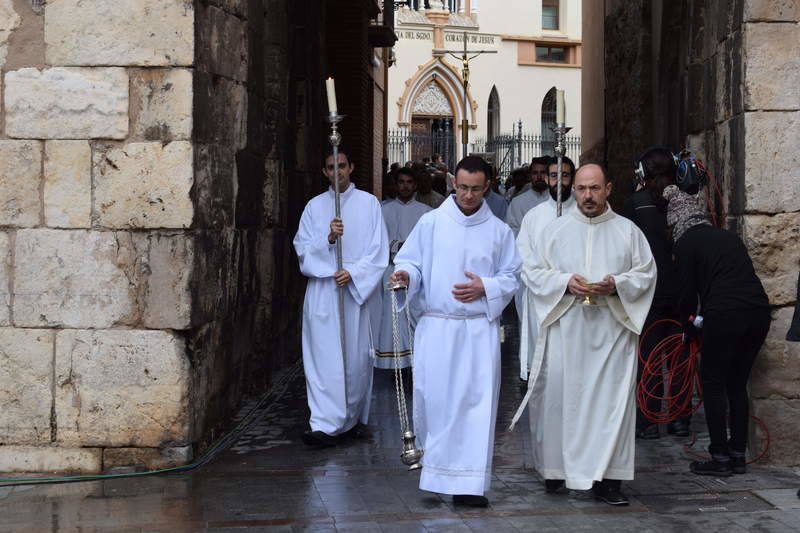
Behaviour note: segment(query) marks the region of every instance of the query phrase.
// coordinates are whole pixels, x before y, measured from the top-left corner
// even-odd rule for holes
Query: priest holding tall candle
[[[338,436],[351,431],[358,433],[368,418],[372,386],[373,352],[370,330],[370,317],[366,302],[380,286],[388,260],[388,240],[379,202],[375,196],[357,189],[349,180],[354,167],[346,152],[339,150],[336,159],[332,153],[326,157],[323,173],[332,186],[328,190],[311,199],[304,209],[294,243],[302,273],[309,278],[304,300],[302,330],[302,350],[309,408],[311,412],[310,427],[303,435],[303,441],[310,446],[334,446]],[[327,82],[329,108],[333,118],[338,117],[333,82],[330,78]],[[340,203],[341,217],[336,215]]]

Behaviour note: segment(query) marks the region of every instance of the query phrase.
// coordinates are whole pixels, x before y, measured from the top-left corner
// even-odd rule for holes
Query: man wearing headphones
[[[661,197],[665,187],[676,182],[677,167],[672,152],[664,146],[654,146],[644,152],[637,163],[635,180],[636,192],[625,201],[622,215],[634,222],[644,234],[649,244],[656,263],[658,272],[655,295],[643,331],[648,333],[642,346],[642,357],[648,357],[657,343],[671,333],[669,324],[660,323],[649,329],[651,325],[665,319],[678,320],[677,306],[679,294],[678,276],[672,258],[672,245],[666,220],[667,202]],[[661,411],[661,399],[650,398],[646,405],[638,405],[636,437],[642,439],[656,439],[660,437],[658,425],[648,421],[642,411]],[[668,426],[668,433],[679,436],[689,436],[690,415],[671,422]],[[658,383],[647,383],[647,390],[660,397],[662,392],[654,390]],[[670,397],[679,393],[682,383],[672,383]],[[640,380],[643,366],[640,359],[638,373]]]

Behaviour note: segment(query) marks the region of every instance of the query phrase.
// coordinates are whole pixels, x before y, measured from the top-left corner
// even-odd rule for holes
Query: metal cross
[[[462,71],[463,87],[463,105],[462,130],[462,157],[467,157],[468,145],[469,138],[467,112],[467,102],[468,98],[467,94],[469,83],[470,70],[469,69],[469,61],[477,57],[482,54],[493,54],[498,52],[495,50],[468,50],[467,45],[467,32],[463,32],[463,49],[460,56],[453,52],[456,51],[444,50],[450,55],[456,59],[461,60],[463,69]]]

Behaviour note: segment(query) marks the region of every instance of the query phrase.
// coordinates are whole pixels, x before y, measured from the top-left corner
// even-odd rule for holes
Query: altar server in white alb
[[[395,272],[391,280],[407,284],[410,298],[422,297],[423,313],[415,331],[414,390],[414,424],[424,453],[420,485],[423,490],[452,495],[455,505],[485,506],[489,503],[484,494],[490,486],[494,438],[500,381],[500,354],[499,321],[502,312],[517,290],[520,261],[511,231],[505,223],[493,215],[484,198],[489,186],[488,176],[491,170],[482,158],[470,156],[458,163],[455,175],[456,195],[448,197],[438,209],[423,215],[395,259]]]
[[[562,192],[562,212],[566,212],[575,206],[575,201],[571,193],[575,171],[575,164],[567,157],[563,157],[560,181],[557,170],[557,162],[554,158],[547,168],[548,178],[548,200],[536,206],[527,212],[521,222],[517,238],[517,246],[523,263],[532,264],[534,251],[533,244],[543,233],[548,224],[557,218],[557,205],[558,183],[561,182]],[[518,314],[520,318],[520,379],[527,381],[535,349],[538,330],[533,298],[523,282],[515,298]]]
[[[336,437],[367,423],[372,385],[373,362],[369,312],[365,303],[379,286],[388,263],[388,242],[379,202],[373,195],[359,190],[349,180],[354,167],[346,154],[339,150],[338,172],[341,195],[341,219],[335,218],[334,191],[332,186],[325,192],[311,199],[304,209],[294,243],[301,271],[308,279],[303,309],[302,346],[309,408],[311,412],[310,429],[303,434],[305,444],[323,446],[335,445]],[[347,379],[345,388],[344,362],[341,351],[337,287],[345,287],[344,309]],[[323,172],[333,186],[334,172],[333,155],[326,158]],[[343,249],[343,270],[336,272],[336,241],[340,237]]]
[[[385,276],[386,283],[394,269],[393,259],[422,215],[430,211],[431,207],[415,200],[416,178],[411,169],[400,168],[395,175],[397,198],[383,204],[382,211],[388,234],[389,244],[390,263]],[[395,349],[393,333],[393,322],[390,296],[384,291],[377,291],[382,298],[381,316],[377,318],[380,328],[378,344],[376,348],[375,368],[393,369],[397,363],[402,369],[411,366],[409,328],[405,311],[397,314],[397,322],[399,346]]]
[[[579,490],[593,489],[596,498],[612,505],[628,505],[628,500],[621,490],[621,480],[633,480],[636,416],[634,396],[638,339],[655,291],[656,266],[645,236],[631,221],[614,213],[606,201],[612,187],[603,168],[594,164],[581,167],[576,173],[574,191],[577,205],[549,224],[533,246],[535,251],[523,265],[522,278],[532,293],[540,329],[526,398],[514,419],[515,423],[529,399],[534,465],[545,480],[547,492],[557,492],[563,487]]]

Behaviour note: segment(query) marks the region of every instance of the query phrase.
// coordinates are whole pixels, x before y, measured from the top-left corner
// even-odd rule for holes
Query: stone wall
[[[194,60],[194,9],[191,1],[101,0],[89,3],[76,0],[0,0],[0,58],[2,101],[0,123],[0,237],[2,303],[0,313],[0,462],[5,470],[101,470],[106,450],[138,447],[170,463],[185,461],[191,454],[190,378],[192,371],[184,331],[191,327],[190,275],[193,243],[188,230],[195,220],[192,129],[192,67]]]
[[[162,467],[185,462],[215,436],[244,394],[266,389],[273,374],[299,356],[299,320],[304,284],[290,245],[304,202],[323,186],[319,173],[322,149],[324,3],[265,0],[0,0],[0,297],[0,471],[96,471],[129,464]]]
[[[800,152],[800,42],[800,3],[777,0],[685,0],[681,2],[645,1],[609,2],[605,30],[606,110],[606,156],[613,175],[627,188],[634,159],[646,146],[665,143],[676,149],[687,146],[702,158],[720,185],[722,200],[715,203],[718,212],[726,211],[728,227],[742,235],[774,308],[772,330],[754,370],[752,384],[754,413],[765,420],[773,436],[768,461],[798,464],[800,453],[796,438],[800,425],[800,345],[784,341],[796,295],[797,272],[800,267]],[[753,435],[753,446],[761,446],[762,436]],[[614,76],[619,71],[634,72],[635,76]]]

